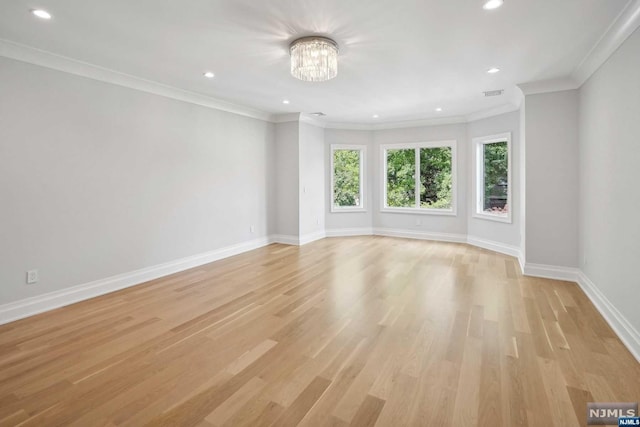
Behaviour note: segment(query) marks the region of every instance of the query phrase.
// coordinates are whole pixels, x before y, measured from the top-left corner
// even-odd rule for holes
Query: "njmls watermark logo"
[[[589,402],[587,405],[587,425],[594,425],[640,426],[640,418],[638,418],[638,403],[620,402],[610,402],[606,403],[594,402]]]

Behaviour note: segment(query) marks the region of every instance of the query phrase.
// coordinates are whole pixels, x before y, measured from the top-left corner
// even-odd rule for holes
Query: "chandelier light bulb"
[[[337,73],[337,65],[338,45],[330,38],[313,36],[298,39],[291,43],[290,47],[291,61],[291,74],[298,79],[309,82],[320,82],[329,80],[336,77]]]

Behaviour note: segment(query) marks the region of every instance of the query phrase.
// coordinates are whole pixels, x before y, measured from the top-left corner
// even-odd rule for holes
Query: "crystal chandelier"
[[[301,80],[311,82],[319,82],[329,80],[337,76],[337,63],[338,47],[337,43],[330,39],[323,37],[313,36],[298,39],[292,42],[290,46],[291,62],[291,74],[295,77]]]

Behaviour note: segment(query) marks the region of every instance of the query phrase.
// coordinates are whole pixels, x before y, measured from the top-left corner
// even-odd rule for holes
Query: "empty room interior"
[[[0,426],[533,426],[639,425],[640,386],[640,214],[640,0],[190,0],[18,0],[0,2]]]

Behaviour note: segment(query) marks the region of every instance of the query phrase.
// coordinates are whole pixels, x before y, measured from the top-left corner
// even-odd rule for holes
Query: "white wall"
[[[517,163],[519,178],[519,184],[518,189],[519,193],[519,214],[518,214],[520,225],[520,266],[523,267],[526,259],[526,175],[525,171],[526,161],[526,103],[522,100],[519,112],[519,155],[517,158]]]
[[[325,146],[326,172],[325,177],[326,199],[326,228],[328,232],[336,232],[340,230],[371,229],[373,225],[372,220],[373,211],[377,208],[373,203],[373,190],[371,184],[371,178],[376,167],[372,157],[373,151],[373,132],[366,130],[351,130],[325,129]],[[365,212],[331,212],[331,159],[331,144],[361,145],[366,147],[365,172]]]
[[[369,182],[373,190],[373,224],[375,228],[408,230],[417,233],[442,233],[460,235],[467,235],[467,217],[468,211],[466,206],[468,177],[468,145],[466,124],[455,124],[453,125],[429,126],[397,129],[377,130],[373,133],[374,145],[372,152],[369,156],[375,165],[374,172]],[[438,215],[389,213],[380,212],[381,202],[382,171],[380,160],[380,144],[386,144],[436,141],[457,140],[457,216]],[[417,220],[420,220],[421,224],[417,226]]]
[[[288,236],[298,239],[299,234],[299,121],[291,122],[279,123],[275,125],[276,143],[276,184],[277,204],[276,234]]]
[[[516,111],[468,123],[468,160],[469,180],[467,184],[469,189],[467,201],[469,208],[468,235],[477,238],[498,242],[520,248],[520,206],[521,192],[520,183],[521,169],[518,163],[520,152],[520,113]],[[476,160],[475,159],[476,151],[472,141],[475,138],[498,134],[507,132],[511,133],[511,157],[512,161],[510,189],[512,198],[510,207],[512,216],[512,224],[473,217],[476,196],[473,190],[473,175],[475,171]]]
[[[72,286],[269,235],[273,232],[275,213],[274,197],[275,133],[273,124],[153,95],[7,59],[0,57],[0,304]],[[29,269],[40,269],[40,283],[25,285],[25,271]],[[250,224],[255,226],[255,233],[249,233]]]
[[[325,206],[326,202],[325,185],[325,171],[326,167],[325,156],[324,129],[301,122],[299,130],[299,168],[300,174],[299,203],[299,217],[300,237],[316,233],[323,233],[325,226]]]
[[[640,30],[636,30],[580,90],[579,104],[580,112],[579,128],[580,132],[580,196],[579,200],[580,222],[580,268],[636,330],[636,340],[640,329],[640,311],[638,307],[640,284],[637,263],[640,256],[640,104]]]
[[[578,90],[570,90],[559,92],[531,95],[525,97],[526,149],[526,263],[568,267],[578,267],[578,134]]]

